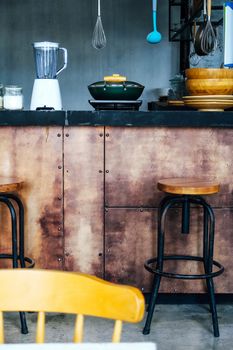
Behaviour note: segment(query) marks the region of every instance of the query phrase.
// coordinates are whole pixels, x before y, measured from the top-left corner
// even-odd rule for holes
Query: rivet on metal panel
[[[103,137],[103,133],[100,133],[99,136],[102,137]]]
[[[61,231],[61,227],[58,227],[58,231]]]
[[[61,134],[59,133],[58,132],[57,137],[61,137]]]
[[[99,255],[98,253],[99,257],[103,256],[103,253],[99,253]]]
[[[60,263],[63,259],[61,257],[57,257],[59,258],[57,259]]]
[[[109,133],[106,133],[106,137],[109,137]]]
[[[106,173],[109,173],[109,170],[106,170]]]
[[[69,173],[69,170],[66,170],[67,173]]]
[[[59,164],[58,169],[62,169],[62,166],[60,165]]]
[[[143,208],[139,208],[141,209],[138,211],[143,212]]]
[[[108,212],[108,210],[109,209],[105,208],[105,212]]]
[[[102,173],[104,171],[100,170],[99,169],[99,173]]]
[[[69,134],[67,133],[64,135],[67,137],[69,137]]]
[[[141,289],[142,293],[144,291],[144,287],[142,287]]]
[[[59,197],[56,199],[61,200],[62,200],[62,197]]]

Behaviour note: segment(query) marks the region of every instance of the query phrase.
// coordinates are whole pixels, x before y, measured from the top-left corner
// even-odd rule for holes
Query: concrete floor
[[[225,305],[218,305],[218,311],[220,331],[220,338],[214,338],[212,332],[211,316],[206,305],[158,305],[157,304],[150,335],[145,336],[141,333],[144,322],[137,324],[124,324],[123,331],[122,341],[129,342],[138,342],[149,341],[156,342],[159,350],[207,350],[212,349],[217,350],[229,350],[233,349],[233,305]],[[71,342],[74,322],[74,315],[52,314],[48,314],[46,320],[46,342]],[[5,339],[7,343],[27,342],[34,342],[36,321],[36,313],[27,314],[28,325],[30,333],[27,335],[21,335],[19,328],[19,318],[18,314],[12,313],[7,313],[4,318],[5,322]],[[111,330],[113,325],[113,321],[91,318],[87,318],[85,322],[85,341],[94,342],[107,342],[111,341]]]

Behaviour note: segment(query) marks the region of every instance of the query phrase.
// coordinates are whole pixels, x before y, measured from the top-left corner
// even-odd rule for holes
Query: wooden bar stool
[[[213,328],[215,337],[219,337],[219,331],[214,290],[213,277],[220,275],[224,270],[223,266],[218,262],[213,260],[214,242],[214,235],[215,217],[211,206],[200,196],[212,194],[219,192],[220,186],[218,183],[196,178],[173,178],[169,179],[160,180],[157,185],[159,190],[169,194],[161,202],[158,209],[158,226],[157,249],[157,257],[147,260],[144,265],[147,270],[155,275],[154,277],[151,296],[148,308],[148,312],[145,326],[143,330],[143,334],[149,334],[151,322],[158,294],[161,278],[162,277],[193,280],[200,279],[206,279],[210,308],[212,315]],[[171,207],[178,205],[182,205],[182,233],[189,234],[190,208],[190,204],[194,204],[203,207],[203,256],[179,255],[164,255],[165,225],[166,214]],[[195,261],[203,263],[204,270],[204,274],[180,274],[172,272],[164,271],[164,261],[171,260]],[[215,267],[214,272],[212,267]]]
[[[12,178],[0,177],[0,202],[4,203],[9,210],[11,218],[11,233],[12,237],[11,250],[11,254],[5,253],[0,253],[0,259],[8,259],[12,260],[12,268],[18,268],[19,266],[18,261],[21,268],[32,268],[34,265],[34,261],[30,258],[25,256],[24,251],[24,209],[23,204],[19,197],[16,193],[22,188],[23,182],[16,178]],[[22,334],[27,334],[28,332],[26,320],[24,312],[20,312],[21,330]],[[17,234],[18,227],[20,232]],[[16,212],[16,207],[18,209]]]

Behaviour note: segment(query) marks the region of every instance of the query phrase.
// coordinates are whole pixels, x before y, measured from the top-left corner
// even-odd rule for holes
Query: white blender
[[[67,67],[67,50],[64,48],[60,48],[58,43],[50,42],[35,42],[33,44],[35,60],[36,72],[37,77],[34,82],[33,88],[30,108],[31,110],[42,109],[48,109],[61,110],[62,108],[61,94],[57,77],[58,74]],[[58,53],[60,49],[63,53],[64,63],[62,67],[57,71],[58,59]]]

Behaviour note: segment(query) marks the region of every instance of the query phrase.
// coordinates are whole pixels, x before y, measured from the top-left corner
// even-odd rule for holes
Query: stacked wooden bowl
[[[233,95],[233,70],[229,69],[205,68],[190,68],[192,69],[187,69],[185,73],[187,78],[186,83],[186,87],[190,95],[198,96],[199,95]]]
[[[192,68],[186,70],[186,88],[189,94],[189,96],[184,97],[184,102],[185,104],[200,110],[222,110],[233,107],[233,70],[229,69],[205,68]]]

